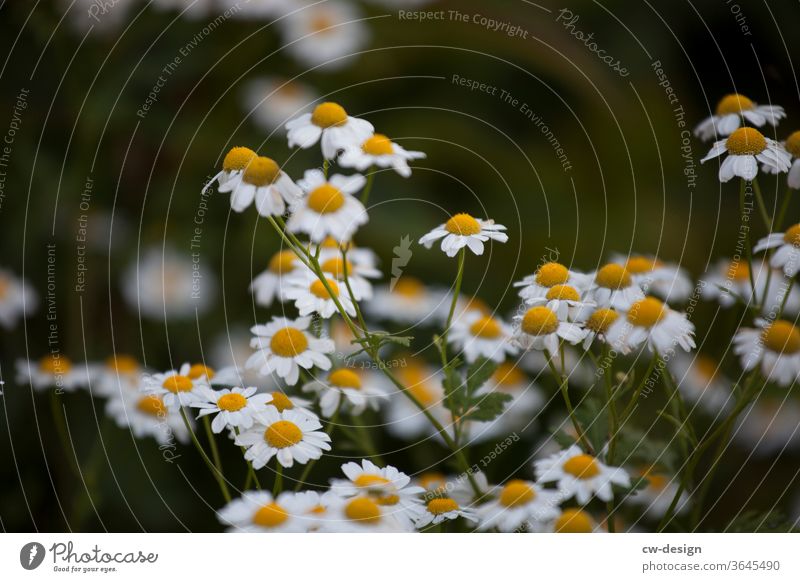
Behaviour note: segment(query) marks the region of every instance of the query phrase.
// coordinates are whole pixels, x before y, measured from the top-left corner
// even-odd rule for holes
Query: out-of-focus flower
[[[56,389],[70,392],[87,387],[90,379],[90,372],[87,365],[79,366],[74,366],[71,360],[67,357],[58,353],[54,353],[43,357],[37,362],[25,360],[18,360],[16,364],[17,370],[17,383],[31,386],[37,390]]]
[[[31,286],[24,280],[16,277],[8,270],[0,269],[0,326],[6,329],[14,329],[20,317],[24,317],[33,313],[37,306],[37,295]]]
[[[606,334],[608,343],[618,351],[626,353],[645,343],[651,351],[663,355],[674,351],[677,346],[688,352],[695,347],[694,334],[695,328],[685,315],[671,309],[658,299],[651,296],[634,302],[625,313],[625,317],[617,319],[609,328]]]
[[[753,253],[758,253],[768,249],[776,249],[770,259],[770,266],[776,269],[782,269],[785,276],[792,279],[800,270],[800,224],[795,224],[790,227],[784,232],[773,233],[763,238],[757,243],[753,249]]]
[[[282,250],[277,252],[271,257],[267,269],[255,277],[251,283],[249,289],[254,295],[256,304],[265,307],[270,307],[275,299],[283,302],[286,277],[297,272],[304,267],[293,250]]]
[[[693,283],[686,270],[677,265],[665,262],[652,256],[638,255],[616,255],[612,257],[612,262],[622,265],[632,277],[635,283],[639,285],[645,293],[655,295],[669,303],[683,303],[689,298],[693,290]]]
[[[306,270],[287,278],[284,290],[284,295],[287,300],[293,300],[300,316],[306,316],[316,313],[325,320],[339,312],[335,301],[336,299],[348,315],[352,316],[356,315],[355,307],[345,287],[332,278],[325,276],[324,281],[311,272]]]
[[[790,284],[781,271],[769,268],[763,263],[755,263],[751,282],[750,269],[744,259],[732,260],[721,259],[707,272],[702,277],[701,297],[706,300],[716,300],[724,307],[731,307],[738,300],[749,306],[753,304],[761,305],[763,314],[783,306],[784,314],[797,314],[800,309],[800,290]],[[752,289],[755,288],[755,296]]]
[[[478,507],[479,529],[484,530],[495,528],[503,532],[512,532],[523,526],[537,529],[543,523],[555,519],[559,513],[558,506],[562,498],[558,492],[545,489],[533,482],[516,479],[510,481],[496,491],[496,498]]]
[[[264,532],[275,533],[293,533],[306,532],[315,521],[307,514],[314,508],[310,504],[311,500],[302,493],[286,492],[280,493],[275,499],[268,491],[244,491],[240,498],[232,500],[224,507],[218,511],[218,518],[222,524],[229,526],[229,531],[234,532],[260,533]]]
[[[192,405],[200,397],[200,388],[209,387],[209,381],[204,368],[200,370],[185,362],[179,369],[145,376],[142,380],[142,391],[149,394],[154,394],[160,397],[168,408],[177,408]]]
[[[242,93],[242,99],[245,109],[250,113],[257,124],[267,131],[271,132],[282,127],[291,119],[307,111],[313,102],[317,100],[317,95],[310,86],[300,81],[283,79],[278,77],[266,77],[251,80],[245,86]]]
[[[705,354],[689,354],[679,353],[669,360],[670,369],[681,393],[688,402],[695,403],[709,414],[716,418],[720,418],[730,410],[736,400],[731,391],[731,382],[722,374],[720,362]]]
[[[593,495],[603,501],[610,501],[613,495],[612,486],[630,487],[630,478],[623,468],[615,467],[609,467],[597,458],[583,452],[578,446],[574,445],[569,448],[551,456],[534,462],[538,483],[545,483],[556,482],[558,488],[564,499],[575,496],[578,503],[583,505],[589,502]]]
[[[122,391],[110,398],[106,404],[106,412],[116,423],[121,428],[129,428],[135,438],[153,437],[161,445],[174,444],[175,440],[186,444],[189,440],[189,432],[183,419],[178,409],[168,407],[158,395],[132,391]]]
[[[469,363],[474,362],[480,358],[486,358],[499,363],[503,362],[507,356],[517,354],[518,348],[510,342],[513,332],[512,327],[499,318],[483,314],[479,311],[474,310],[467,313],[454,322],[448,334],[448,342],[453,344],[456,349],[463,352],[465,360]]]
[[[323,416],[329,418],[343,405],[343,410],[353,415],[360,415],[369,407],[378,411],[381,402],[387,400],[388,396],[385,391],[372,375],[355,369],[345,368],[339,368],[330,372],[326,378],[316,379],[303,386],[303,391],[319,394],[319,404]]]

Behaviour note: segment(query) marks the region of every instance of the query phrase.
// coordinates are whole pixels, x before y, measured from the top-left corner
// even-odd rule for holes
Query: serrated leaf
[[[505,409],[506,403],[513,399],[511,395],[498,392],[492,392],[473,399],[468,410],[462,418],[478,421],[486,422],[491,421],[498,417]]]
[[[467,390],[470,396],[474,395],[493,374],[497,370],[498,364],[491,360],[485,359],[478,359],[469,366],[467,372]]]

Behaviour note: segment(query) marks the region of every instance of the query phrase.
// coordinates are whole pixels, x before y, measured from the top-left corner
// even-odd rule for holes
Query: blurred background
[[[0,1],[0,134],[4,135],[0,208],[0,266],[23,277],[39,294],[38,310],[15,329],[2,331],[3,414],[0,420],[0,527],[5,530],[219,530],[213,511],[222,502],[200,460],[188,448],[178,465],[163,462],[154,442],[138,441],[114,426],[103,427],[102,406],[81,393],[64,400],[76,457],[82,464],[100,456],[89,485],[100,491],[91,502],[54,435],[48,400],[14,384],[14,361],[43,356],[55,327],[61,349],[76,362],[100,360],[113,353],[129,353],[158,370],[207,357],[276,311],[256,307],[246,287],[280,246],[277,237],[255,212],[231,213],[227,195],[200,196],[201,188],[218,170],[229,148],[244,144],[279,161],[293,178],[320,163],[318,149],[290,151],[281,125],[319,99],[336,101],[408,149],[427,152],[408,180],[386,171],[377,177],[370,203],[370,223],[357,234],[356,243],[376,250],[387,272],[393,249],[405,235],[415,240],[456,211],[494,219],[509,227],[510,241],[468,261],[464,290],[507,313],[517,304],[512,282],[532,272],[546,255],[588,272],[614,252],[654,254],[700,276],[715,258],[733,254],[739,225],[736,184],[720,185],[715,162],[699,166],[710,145],[686,134],[713,111],[720,96],[732,92],[785,107],[789,116],[770,137],[781,139],[800,126],[796,65],[800,40],[786,24],[798,20],[798,2],[708,0],[660,3],[613,0],[593,2],[328,0],[290,16],[290,1],[176,0],[52,0],[36,2]],[[730,463],[749,462],[745,486],[728,490],[709,519],[708,528],[723,527],[727,510],[746,499],[755,509],[779,506],[791,513],[799,466],[797,452],[758,460],[741,451]],[[414,244],[408,272],[430,284],[452,285],[456,263]],[[194,272],[203,289],[199,299],[186,303],[186,290],[177,285],[175,301],[165,310],[160,292],[162,258],[179,281]],[[717,307],[704,305],[694,315],[699,340],[712,352],[724,350],[733,328],[709,328]],[[784,182],[763,182],[768,204],[782,200]],[[504,478],[518,466],[510,455],[491,469]],[[389,457],[400,467],[427,451],[412,450]],[[589,48],[592,42],[614,59],[610,66]],[[151,283],[141,272],[152,262],[156,271]],[[441,14],[420,20],[420,10]],[[136,288],[137,262],[143,287]],[[156,292],[155,307],[144,296]]]

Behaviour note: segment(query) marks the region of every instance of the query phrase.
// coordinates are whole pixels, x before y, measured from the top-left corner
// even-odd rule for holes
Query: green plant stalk
[[[545,355],[551,372],[555,380],[558,385],[568,411],[568,415],[577,434],[578,440],[587,452],[592,452],[593,448],[586,437],[584,432],[575,414],[568,391],[568,380],[565,374],[559,372],[552,361],[552,354],[545,349]]]
[[[754,178],[751,183],[752,183],[755,195],[761,216],[764,225],[768,233],[772,231],[772,221],[766,207],[758,180]]]
[[[366,184],[361,196],[361,202],[365,207],[368,201],[374,181],[376,171],[373,167],[368,172],[367,177]]]
[[[280,463],[277,458],[275,459],[276,463],[275,478],[274,482],[272,492],[273,497],[275,497],[282,491],[283,475],[283,467]]]
[[[298,478],[293,491],[298,492],[304,484],[317,460],[318,459],[311,459],[305,466],[302,472]],[[343,394],[334,413],[329,420],[330,429],[327,434],[331,439],[338,425],[337,423],[343,402],[344,396]]]
[[[752,265],[752,247],[750,233],[750,227],[748,223],[746,231],[746,254],[748,270],[748,276],[750,284],[752,296],[752,301],[747,302],[750,309],[754,308],[753,304],[757,301],[757,297]],[[740,215],[743,219],[747,214],[745,211],[746,199],[746,181],[742,179],[740,182],[740,194],[739,198],[740,210]]]
[[[180,413],[192,441],[196,449],[218,483],[221,492],[226,502],[231,502],[231,497],[224,476],[218,470],[209,458],[196,436],[193,430],[186,414],[185,410],[181,405]]]

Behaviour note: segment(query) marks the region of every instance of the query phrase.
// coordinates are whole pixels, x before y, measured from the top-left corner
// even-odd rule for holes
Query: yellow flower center
[[[127,355],[119,355],[115,356],[112,356],[106,359],[106,366],[110,369],[122,374],[127,374],[134,373],[139,370],[139,365],[136,359]]]
[[[286,327],[277,331],[273,336],[270,342],[270,348],[272,352],[281,357],[288,358],[296,356],[305,351],[308,347],[308,340],[303,332],[295,328],[290,327]]]
[[[264,439],[268,445],[274,448],[281,449],[293,446],[301,441],[303,437],[302,431],[295,423],[285,420],[280,420],[270,425],[266,430],[264,434]]]
[[[589,479],[598,475],[600,470],[595,458],[587,454],[580,454],[567,460],[562,467],[565,472],[579,479]]]
[[[665,489],[669,482],[669,478],[665,475],[661,474],[653,474],[648,472],[645,476],[648,479],[649,485],[653,490],[661,491]]]
[[[239,171],[245,169],[251,160],[257,157],[257,154],[249,148],[245,147],[233,147],[226,155],[223,161],[223,170],[228,172],[235,171]]]
[[[616,290],[628,287],[632,284],[632,279],[630,274],[625,267],[613,263],[609,263],[598,270],[595,277],[595,282],[602,287]]]
[[[611,324],[615,322],[618,317],[618,313],[612,309],[606,308],[601,308],[592,313],[592,314],[584,325],[589,329],[597,333],[603,333],[607,331]]]
[[[632,256],[626,262],[625,267],[628,272],[634,274],[639,274],[648,273],[654,270],[658,266],[659,262],[655,259],[643,256]]]
[[[470,327],[470,333],[474,336],[489,339],[497,339],[502,333],[502,329],[500,323],[492,317],[484,316],[476,320]]]
[[[155,395],[148,395],[139,399],[137,403],[137,409],[141,412],[153,416],[162,417],[166,415],[167,409],[160,397]]]
[[[69,358],[62,356],[53,354],[53,355],[43,357],[40,361],[39,367],[42,372],[50,374],[67,374],[72,368],[72,364]]]
[[[195,364],[190,367],[188,374],[187,373],[188,377],[194,380],[198,379],[205,376],[206,378],[211,379],[216,374],[214,369],[203,364]]]
[[[593,530],[593,524],[591,516],[587,513],[579,509],[573,508],[565,509],[557,519],[555,523],[554,529],[556,533],[591,533]]]
[[[731,261],[727,273],[733,280],[741,282],[749,280],[750,273],[748,265],[746,263],[739,261]]]
[[[405,297],[412,298],[420,297],[424,294],[425,288],[424,284],[419,280],[410,276],[406,276],[398,279],[393,289],[394,292]]]
[[[217,406],[222,410],[233,412],[240,410],[247,405],[247,399],[242,395],[238,393],[229,393],[220,397],[217,401]]]
[[[446,478],[443,474],[436,472],[431,472],[427,473],[423,473],[419,478],[420,485],[427,490],[433,490],[437,491],[443,488],[446,483]]]
[[[569,271],[564,265],[554,262],[550,262],[540,266],[535,275],[535,280],[540,286],[549,287],[556,285],[563,284],[567,282],[569,278]]]
[[[390,493],[386,494],[385,486],[392,485],[390,481],[378,475],[368,474],[361,474],[353,482],[357,487],[365,489],[375,489],[378,494],[371,497],[377,504],[387,506],[394,505],[399,502],[399,496]]]
[[[323,282],[319,279],[315,280],[310,284],[309,289],[312,294],[321,299],[331,299],[331,297],[339,297],[339,287],[336,281],[333,280],[326,277],[326,281],[330,289],[330,293]]]
[[[161,386],[170,392],[175,394],[183,392],[190,392],[193,388],[193,381],[187,376],[176,374],[165,379]]]
[[[336,21],[322,9],[318,9],[316,14],[313,14],[310,23],[310,28],[313,33],[318,34],[325,34],[329,32],[329,29],[336,25]]]
[[[381,518],[381,509],[375,501],[366,497],[357,497],[347,503],[344,512],[346,517],[353,521],[358,521],[370,524],[378,523]]]
[[[784,320],[777,320],[762,331],[761,338],[764,345],[770,350],[777,353],[793,354],[800,351],[800,330],[791,323]]]
[[[0,275],[0,300],[4,299],[7,295],[11,285],[7,277]]]
[[[794,157],[800,157],[800,131],[796,131],[791,134],[788,137],[785,141],[785,147],[788,152]]]
[[[271,272],[278,275],[281,275],[289,273],[294,270],[296,256],[294,252],[289,250],[276,252],[270,259],[268,267]]]
[[[344,124],[347,120],[347,114],[343,107],[334,102],[325,102],[315,107],[311,119],[312,123],[322,128],[327,128]]]
[[[785,243],[790,244],[796,247],[800,247],[800,224],[795,224],[786,230],[783,238]]]
[[[513,363],[505,362],[498,366],[497,370],[493,373],[492,380],[501,387],[505,387],[518,386],[526,381],[526,376]]]
[[[542,306],[536,306],[527,310],[522,320],[521,328],[524,333],[535,336],[547,335],[555,332],[558,328],[559,322],[555,313],[549,308]]]
[[[751,127],[742,127],[735,130],[726,140],[726,148],[730,154],[739,155],[755,155],[760,153],[766,149],[767,142],[764,136],[757,130]]]
[[[343,206],[345,199],[343,193],[337,188],[328,183],[325,183],[314,189],[309,195],[307,202],[308,207],[319,214],[324,214],[333,213]]]
[[[396,373],[407,390],[411,395],[427,407],[437,403],[437,396],[430,384],[429,375],[426,369],[418,364],[414,363],[405,368],[399,368]]]
[[[652,297],[648,297],[633,303],[627,315],[627,320],[633,325],[643,327],[651,327],[660,321],[666,313],[664,305],[660,300]]]
[[[719,373],[719,365],[715,360],[708,356],[701,354],[695,358],[694,366],[702,377],[709,380],[713,380]]]
[[[345,262],[341,257],[333,257],[323,262],[321,266],[322,271],[332,274],[336,279],[344,279],[346,270],[348,277],[352,275],[354,267],[352,263],[349,260]]]
[[[272,399],[269,404],[275,407],[279,412],[283,412],[285,410],[294,408],[294,405],[288,397],[284,393],[277,391],[271,393]]]
[[[445,225],[445,229],[450,233],[463,236],[468,236],[480,233],[481,229],[480,225],[477,220],[468,214],[464,213],[459,213],[450,218]]]
[[[448,498],[434,498],[429,501],[427,505],[428,511],[434,515],[438,515],[458,510],[460,505],[452,499]]]
[[[328,381],[334,386],[341,388],[361,389],[362,383],[360,376],[355,372],[351,370],[342,368],[333,371],[329,374]]]
[[[389,155],[393,153],[393,146],[389,138],[381,134],[375,134],[366,140],[362,145],[362,149],[365,154],[376,156],[385,155]]]
[[[579,301],[580,297],[578,291],[572,286],[561,284],[557,284],[549,288],[546,294],[546,299],[551,300],[558,300]]]
[[[730,94],[723,97],[718,103],[716,110],[717,115],[722,115],[735,114],[740,115],[742,111],[752,110],[754,107],[754,103],[748,98],[739,94]]]
[[[265,157],[258,157],[251,160],[246,167],[242,178],[244,182],[260,187],[274,183],[278,178],[280,174],[280,169],[277,163],[272,159]]]
[[[499,500],[501,504],[507,507],[514,507],[524,505],[534,500],[536,496],[535,492],[529,484],[521,480],[512,480],[505,485],[500,494]]]
[[[253,523],[262,527],[271,528],[276,527],[282,524],[288,519],[289,515],[281,506],[274,502],[273,502],[261,507],[253,516]]]

